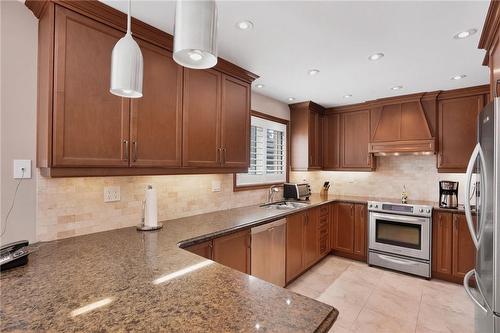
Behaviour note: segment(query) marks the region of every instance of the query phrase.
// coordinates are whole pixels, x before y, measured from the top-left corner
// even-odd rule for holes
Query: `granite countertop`
[[[162,222],[163,229],[153,232],[140,232],[132,227],[37,244],[26,266],[0,273],[1,308],[0,313],[0,331],[178,331],[201,332],[255,332],[256,330],[270,332],[327,332],[338,315],[338,311],[330,306],[205,259],[180,248],[178,243],[186,244],[280,218],[291,213],[288,211],[250,206]],[[334,200],[315,196],[311,200],[312,207]]]

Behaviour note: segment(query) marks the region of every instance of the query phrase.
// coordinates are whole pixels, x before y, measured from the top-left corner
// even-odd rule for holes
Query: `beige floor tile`
[[[386,292],[385,289],[376,289],[370,296],[364,308],[375,311],[397,320],[401,320],[406,322],[414,327],[416,326],[420,303],[420,299],[413,297],[407,297],[406,294],[400,294],[398,295],[394,293]]]
[[[337,326],[336,323],[332,326],[328,332],[329,333],[352,333],[352,331],[348,329],[338,325]]]
[[[420,302],[423,290],[423,284],[428,281],[419,278],[410,276],[400,273],[389,271],[385,271],[381,278],[379,282],[379,288],[385,291],[399,296],[403,295],[410,298],[416,299]]]
[[[427,332],[434,333],[438,332],[441,333],[474,333],[474,312],[468,313],[460,313],[453,311],[446,310],[439,306],[430,306],[426,304],[422,304],[420,308],[418,319],[416,332],[421,333]]]
[[[334,257],[327,257],[311,269],[311,272],[320,274],[325,275],[334,276],[338,276],[344,272],[351,264],[351,262],[343,260],[338,260]]]
[[[437,280],[433,280],[423,284],[422,303],[428,305],[435,307],[438,307],[444,310],[467,314],[474,312],[474,306],[461,285]]]
[[[339,312],[337,319],[333,325],[336,326],[348,329],[353,325],[362,309],[364,305],[363,303],[351,303],[342,298],[328,295],[324,293],[316,299],[330,305],[336,308]]]
[[[340,274],[334,275],[330,275],[320,274],[314,271],[310,271],[305,274],[298,279],[297,282],[306,286],[310,289],[314,290],[320,293],[324,292],[330,285],[334,283],[334,282]]]
[[[308,287],[305,283],[301,283],[301,281],[296,281],[286,288],[298,294],[311,298],[316,298],[322,293]]]
[[[416,324],[411,324],[406,321],[399,319],[394,318],[366,308],[364,308],[360,313],[358,317],[350,329],[356,333],[414,333]]]
[[[359,304],[364,305],[374,288],[373,285],[365,284],[361,281],[354,280],[349,276],[345,276],[345,272],[329,287],[321,295],[321,297],[326,299],[331,298],[336,298],[341,299],[346,302],[354,304]]]
[[[376,268],[370,267],[366,265],[362,266],[352,265],[347,268],[337,280],[342,279],[348,279],[354,282],[373,289],[379,284],[381,278],[384,273],[384,271]]]

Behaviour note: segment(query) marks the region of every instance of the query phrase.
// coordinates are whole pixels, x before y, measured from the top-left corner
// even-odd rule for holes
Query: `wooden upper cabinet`
[[[323,143],[323,118],[324,108],[313,102],[309,101],[289,105],[290,109],[291,147],[291,169],[297,171],[318,170],[322,168],[323,158],[323,151],[322,147]]]
[[[354,204],[348,203],[336,203],[333,210],[332,231],[332,248],[333,250],[349,254],[353,254],[354,250],[354,232],[355,228],[354,213]]]
[[[300,274],[303,270],[303,224],[305,223],[306,213],[303,212],[287,216],[286,239],[286,282],[288,283]]]
[[[52,166],[77,166],[126,167],[129,163],[126,149],[129,145],[129,101],[109,93],[112,50],[117,41],[124,36],[122,32],[57,5],[55,9],[54,54],[54,85],[52,155]]]
[[[363,170],[372,170],[374,167],[373,155],[368,153],[368,147],[370,132],[370,110],[362,110],[358,111],[341,113],[341,133],[340,158],[341,168],[346,169]]]
[[[245,230],[213,239],[213,260],[221,264],[240,271],[244,273],[250,274],[250,243],[251,241],[250,230]]]
[[[452,274],[456,278],[462,280],[467,272],[468,272],[475,267],[475,262],[476,250],[469,231],[466,219],[464,214],[453,214],[453,266]]]
[[[236,168],[249,168],[250,126],[250,84],[223,74],[222,81],[222,106],[221,121],[222,125],[221,138],[221,162],[225,167]]]
[[[437,161],[438,172],[465,172],[468,164],[469,159],[476,144],[477,138],[477,115],[481,111],[485,104],[485,97],[487,87],[483,93],[463,97],[459,94],[449,96],[443,93],[438,103],[439,143],[439,151]]]
[[[184,68],[184,75],[183,116],[183,166],[196,167],[216,167],[220,165],[220,145],[221,93],[221,84],[222,74],[214,70],[201,70]]]
[[[323,117],[323,166],[325,170],[330,169],[336,169],[340,168],[340,154],[339,150],[340,144],[340,114],[328,114]]]
[[[131,166],[181,167],[181,140],[182,118],[182,86],[183,72],[182,67],[175,63],[170,52],[148,43],[138,40],[143,55],[144,63],[143,98],[131,99],[131,127],[130,162]]]

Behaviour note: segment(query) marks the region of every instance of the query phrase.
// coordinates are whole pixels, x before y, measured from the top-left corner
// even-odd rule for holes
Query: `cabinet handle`
[[[367,165],[370,165],[370,153],[368,153],[367,158]]]
[[[129,160],[129,141],[127,140],[123,140],[124,148],[124,160],[127,161]]]
[[[225,164],[226,162],[226,148],[221,148],[222,154],[222,164]]]
[[[133,160],[133,162],[136,162],[138,158],[137,155],[138,157],[138,145],[137,141],[133,141],[133,157],[134,155]]]
[[[221,152],[221,148],[216,148],[216,163],[219,163],[220,165],[221,161],[221,156],[220,158]]]
[[[207,259],[213,259],[213,246],[212,242],[209,242],[208,247],[209,245],[209,258]]]

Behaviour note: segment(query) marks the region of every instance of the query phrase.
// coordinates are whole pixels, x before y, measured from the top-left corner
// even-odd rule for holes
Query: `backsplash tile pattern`
[[[463,203],[463,193],[465,185],[465,174],[457,173],[438,173],[436,166],[436,156],[409,156],[393,156],[377,157],[377,168],[375,172],[318,171],[310,172],[291,172],[290,181],[299,182],[306,180],[311,183],[312,191],[316,193],[320,191],[324,181],[330,181],[331,185],[329,192],[333,194],[346,195],[370,195],[388,198],[399,198],[405,184],[410,200],[421,200],[438,201],[439,193],[438,181],[443,180],[459,181],[459,203]]]
[[[62,178],[56,179],[45,178],[38,174],[38,183],[37,194],[38,198],[37,213],[37,240],[44,241],[58,239],[136,225],[139,224],[142,214],[142,202],[146,185],[151,184],[157,189],[159,221],[165,220],[260,203],[266,200],[267,190],[261,190],[233,192],[233,174],[217,175],[186,175],[164,176],[116,177]],[[121,198],[119,202],[104,203],[103,192],[105,186],[120,186]],[[212,192],[212,181],[221,181],[221,192]]]

